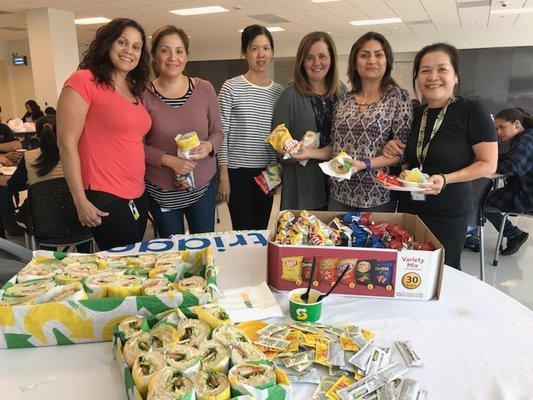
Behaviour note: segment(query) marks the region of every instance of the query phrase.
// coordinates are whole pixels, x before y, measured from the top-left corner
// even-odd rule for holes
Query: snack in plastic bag
[[[321,228],[318,224],[314,224],[309,227],[309,244],[316,246],[320,246],[327,245],[329,239],[327,235]]]
[[[350,226],[352,230],[352,247],[368,247],[369,240],[372,235],[370,230],[366,227],[355,220]]]
[[[362,260],[358,261],[357,265],[356,276],[356,282],[360,285],[365,286],[369,289],[373,289],[374,285],[373,284],[372,276],[373,270],[376,266],[376,262],[375,258],[370,260]]]
[[[293,257],[287,257],[281,258],[282,272],[281,280],[284,280],[293,282],[299,285],[302,283],[302,266],[303,256],[295,256]]]
[[[339,258],[324,258],[320,260],[319,269],[319,277],[320,282],[332,284],[336,281],[337,277],[337,271],[336,266]]]
[[[318,164],[322,170],[325,174],[334,178],[340,181],[350,179],[355,171],[353,167],[354,159],[349,156],[348,154],[341,150],[332,160]]]
[[[402,243],[407,244],[410,238],[410,236],[409,232],[396,223],[395,225],[389,226],[388,231],[394,239],[400,240]]]
[[[278,223],[278,230],[277,228],[278,233],[281,231],[288,231],[289,229],[292,225],[295,219],[295,218],[294,214],[290,211],[285,211],[280,217]]]
[[[288,233],[287,231],[282,230],[278,232],[275,237],[274,242],[280,244],[287,244],[289,240]]]
[[[402,187],[403,185],[398,179],[398,177],[384,173],[383,171],[377,171],[375,179],[378,183],[384,186],[393,186]]]
[[[269,135],[266,140],[266,142],[271,144],[271,145],[278,153],[282,154],[284,159],[290,158],[290,154],[295,154],[299,149],[300,145],[298,141],[294,139],[285,125],[286,124],[279,124]]]
[[[288,232],[289,241],[291,245],[301,245],[308,244],[308,240],[310,231],[310,229],[306,223],[299,217],[295,223],[291,227]]]
[[[378,261],[376,266],[374,267],[373,274],[373,284],[376,286],[384,287],[388,290],[392,290],[393,286],[393,272],[395,261]]]
[[[334,244],[338,246],[343,246],[347,247],[351,245],[352,231],[349,226],[345,225],[339,218],[335,217],[328,225],[339,234],[340,242]]]
[[[200,141],[198,136],[196,132],[191,132],[183,134],[179,134],[174,138],[178,148],[177,153],[178,157],[189,159],[191,158],[191,151],[196,147],[200,145]],[[185,191],[190,191],[195,188],[194,177],[192,172],[187,174],[181,175],[176,175],[174,184],[178,190]]]
[[[264,193],[268,195],[281,184],[281,173],[282,171],[281,164],[277,163],[270,163],[264,171],[261,172],[258,176],[254,177],[255,182],[256,182]]]

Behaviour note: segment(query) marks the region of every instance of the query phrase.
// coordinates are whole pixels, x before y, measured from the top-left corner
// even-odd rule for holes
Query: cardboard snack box
[[[312,287],[325,293],[329,290],[337,278],[345,268],[350,268],[333,292],[339,294],[366,297],[415,300],[439,300],[444,262],[444,248],[421,220],[417,216],[403,213],[372,213],[375,223],[386,222],[392,224],[398,224],[408,231],[419,242],[429,242],[435,247],[434,251],[408,250],[399,251],[392,249],[372,248],[317,246],[306,245],[302,246],[282,245],[274,243],[279,218],[285,211],[281,211],[275,218],[271,218],[269,224],[270,234],[268,248],[268,282],[271,287],[280,291],[290,291],[299,287],[306,287],[311,278]],[[318,212],[310,212],[327,224],[335,217],[343,218],[344,212]],[[314,259],[316,263],[314,276],[310,278],[310,271]],[[297,218],[301,211],[291,210]]]

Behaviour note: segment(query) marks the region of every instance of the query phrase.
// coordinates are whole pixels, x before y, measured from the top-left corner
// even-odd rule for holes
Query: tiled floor
[[[517,253],[511,256],[500,256],[498,266],[493,268],[492,264],[497,238],[497,232],[489,222],[485,227],[485,282],[499,289],[533,310],[533,218],[519,216],[510,220],[521,229],[531,234],[528,240]],[[479,254],[466,250],[462,256],[462,270],[474,276],[479,277],[480,270],[479,263]]]
[[[514,256],[500,256],[499,267],[493,267],[492,263],[497,236],[497,232],[488,222],[485,229],[485,245],[486,249],[485,260],[485,281],[499,289],[533,310],[533,218],[519,217],[512,219],[521,229],[530,232],[531,236],[526,244]],[[462,257],[462,267],[463,271],[479,278],[479,254],[466,250]],[[228,208],[224,205],[219,207],[218,217],[220,221],[216,226],[217,231],[231,230]],[[145,236],[146,240],[153,238],[153,228],[149,223]],[[23,246],[25,238],[7,238]]]

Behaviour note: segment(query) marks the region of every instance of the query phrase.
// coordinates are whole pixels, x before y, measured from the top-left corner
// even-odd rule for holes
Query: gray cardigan
[[[283,160],[281,209],[316,210],[327,206],[326,187],[327,178],[322,172],[318,165],[320,160],[310,159],[305,167],[293,160]],[[275,107],[273,114],[273,127],[284,122],[295,140],[301,140],[307,130],[317,131],[313,108],[309,97],[300,95],[291,83],[281,95]]]

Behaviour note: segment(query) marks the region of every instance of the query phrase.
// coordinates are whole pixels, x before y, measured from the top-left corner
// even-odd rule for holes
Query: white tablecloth
[[[428,389],[431,400],[533,400],[533,312],[501,292],[465,274],[446,267],[444,277],[441,301],[417,302],[376,299],[361,299],[333,296],[325,300],[322,321],[334,324],[350,322],[375,331],[377,344],[387,346],[398,340],[410,340],[423,359],[424,366],[411,371],[408,376],[418,380],[423,388]],[[121,378],[113,363],[110,342],[93,344],[0,351],[0,399],[19,400],[67,400],[119,400],[125,398]],[[293,386],[295,400],[309,399],[316,386],[303,384]],[[287,316],[288,310],[286,295],[277,293],[276,298]]]

